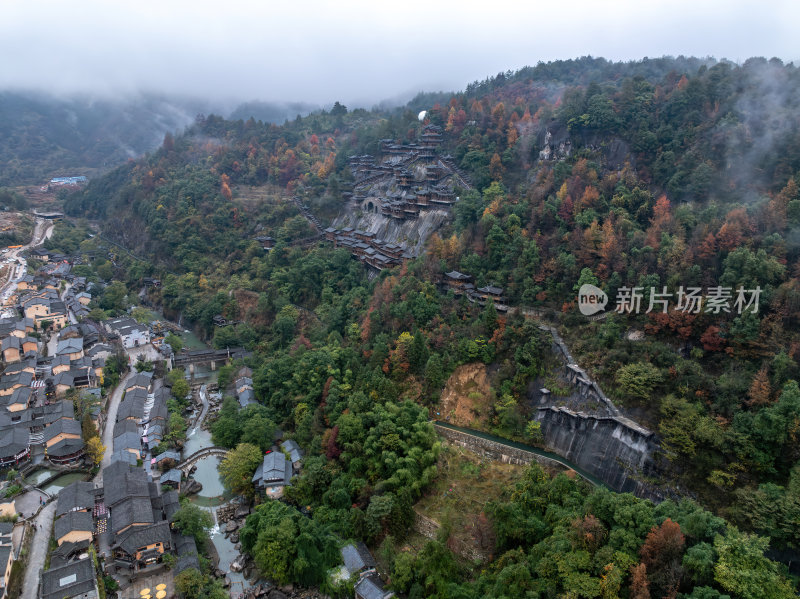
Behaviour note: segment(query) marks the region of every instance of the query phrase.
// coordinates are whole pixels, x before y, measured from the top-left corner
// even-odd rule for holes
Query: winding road
[[[5,301],[7,292],[15,288],[20,277],[14,276],[17,267],[12,265],[14,261],[21,267],[25,267],[26,263],[19,255],[25,251],[40,245],[48,238],[52,235],[54,224],[50,221],[38,217],[35,222],[32,240],[30,243],[19,248],[11,249],[4,255],[5,259],[10,259],[12,262],[4,280],[0,284],[0,295]]]

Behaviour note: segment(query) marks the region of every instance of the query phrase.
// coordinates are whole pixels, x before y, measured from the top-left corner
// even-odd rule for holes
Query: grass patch
[[[544,385],[555,397],[568,397],[573,394],[574,388],[567,383],[562,383],[556,378],[555,374],[552,373],[545,378]]]
[[[517,481],[526,470],[525,466],[506,464],[485,459],[468,450],[452,444],[445,444],[438,460],[439,475],[429,491],[414,507],[418,513],[437,522],[450,532],[450,538],[466,544],[475,544],[480,533],[476,530],[481,515],[489,502],[508,497]]]

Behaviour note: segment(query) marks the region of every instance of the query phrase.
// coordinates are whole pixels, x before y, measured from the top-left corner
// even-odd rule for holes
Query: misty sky
[[[795,29],[800,20],[800,3],[790,0],[753,2],[689,0],[654,1],[603,0],[496,0],[477,2],[362,1],[186,0],[69,0],[0,0],[0,88],[39,89],[56,93],[87,92],[118,95],[140,90],[239,101],[254,99],[330,103],[335,100],[368,106],[380,100],[411,96],[414,92],[462,89],[469,82],[510,69],[554,59],[593,55],[617,60],[680,54],[743,60],[751,56],[779,57],[787,62],[800,59]]]

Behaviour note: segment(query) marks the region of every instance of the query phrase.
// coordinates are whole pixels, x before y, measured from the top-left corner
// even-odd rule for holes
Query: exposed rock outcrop
[[[563,340],[553,327],[540,324],[540,329],[549,332],[553,337],[552,351],[564,363],[560,379],[573,390],[567,397],[555,397],[545,389],[533,390],[530,395],[537,409],[536,418],[541,424],[541,431],[547,448],[568,460],[619,492],[632,492],[638,496],[659,500],[664,498],[663,492],[645,481],[657,472],[653,457],[659,447],[654,433],[623,415],[597,384],[575,361]]]

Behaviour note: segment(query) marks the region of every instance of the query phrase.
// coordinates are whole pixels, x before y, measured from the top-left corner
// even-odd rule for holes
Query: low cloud
[[[81,0],[67,3],[11,0],[0,4],[0,54],[4,57],[0,77],[0,88],[36,89],[57,93],[87,92],[108,96],[142,91],[205,97],[217,101],[251,100],[298,101],[329,105],[336,99],[363,106],[418,90],[461,89],[469,82],[500,72],[543,61],[591,54],[617,60],[676,54],[724,57],[737,61],[755,55],[780,57],[788,62],[795,58],[794,25],[800,16],[798,4],[782,0],[756,10],[750,2],[688,1],[642,3],[626,0],[609,4],[586,0],[522,4],[509,0],[490,3],[409,1],[405,3],[345,2],[264,3],[233,0],[223,3],[195,0],[116,2]]]

